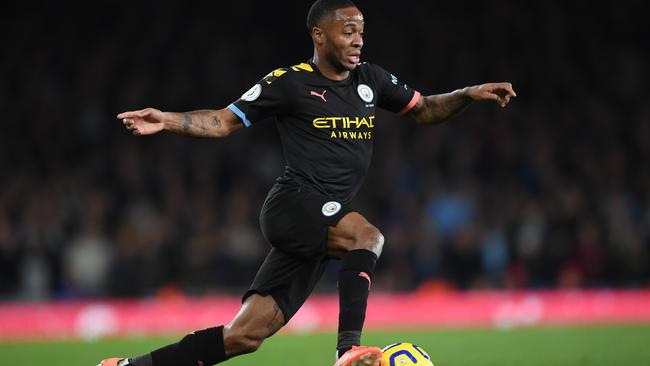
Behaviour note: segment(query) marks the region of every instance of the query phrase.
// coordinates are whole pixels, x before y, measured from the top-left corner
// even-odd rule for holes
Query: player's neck
[[[314,51],[314,55],[312,61],[316,66],[322,75],[328,79],[339,81],[347,79],[349,76],[350,72],[349,70],[341,71],[334,66],[323,57],[319,57],[318,53]]]

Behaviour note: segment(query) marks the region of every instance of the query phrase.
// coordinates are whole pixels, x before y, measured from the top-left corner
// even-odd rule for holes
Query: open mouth
[[[354,55],[349,55],[347,58],[350,63],[354,64],[358,64],[360,61],[360,55],[358,54]]]

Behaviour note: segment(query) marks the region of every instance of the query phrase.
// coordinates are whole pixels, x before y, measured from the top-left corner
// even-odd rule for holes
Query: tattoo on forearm
[[[200,132],[201,136],[206,137],[209,135],[208,130],[207,124],[203,115],[200,115]]]
[[[193,136],[208,137],[216,137],[223,136],[223,127],[222,122],[218,115],[213,110],[200,110],[196,111],[179,113],[168,113],[169,118],[167,123],[170,130],[175,132],[179,132]]]
[[[184,113],[183,131],[185,132],[189,132],[190,128],[192,125],[192,118],[190,114],[188,113]]]
[[[438,95],[433,95],[422,98],[422,102],[415,108],[412,115],[415,120],[421,123],[428,124],[435,124],[445,121],[459,113],[472,102],[471,100],[455,92]]]
[[[425,119],[429,122],[434,123],[442,122],[448,118],[448,109],[446,103],[445,104],[440,96],[433,96],[426,99],[425,102],[425,107],[427,118]]]

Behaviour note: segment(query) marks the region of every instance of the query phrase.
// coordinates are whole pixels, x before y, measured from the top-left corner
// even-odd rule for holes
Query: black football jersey
[[[375,127],[378,122],[375,117],[376,106],[395,113],[404,114],[416,104],[420,94],[377,65],[360,63],[345,80],[337,81],[325,78],[311,61],[287,68],[281,68],[271,72],[233,103],[228,106],[242,121],[247,127],[269,117],[274,117],[281,140],[286,167],[282,175],[278,178],[279,182],[310,186],[321,193],[335,198],[345,203],[351,200],[359,190],[368,169],[371,159]]]

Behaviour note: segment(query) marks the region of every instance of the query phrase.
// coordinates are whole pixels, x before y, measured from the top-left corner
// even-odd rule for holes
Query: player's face
[[[326,56],[328,60],[333,66],[342,71],[347,70],[349,71],[354,70],[359,63],[361,58],[361,50],[363,46],[363,39],[364,23],[363,16],[359,10],[355,7],[336,9],[335,17],[324,27],[324,31],[326,38],[325,46]]]

